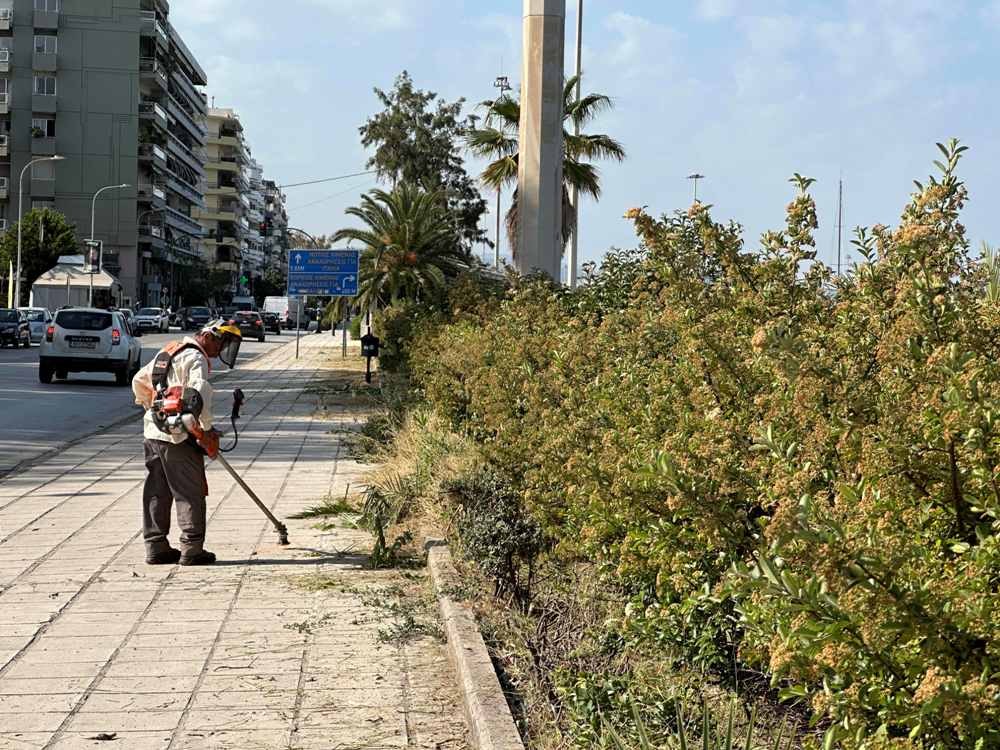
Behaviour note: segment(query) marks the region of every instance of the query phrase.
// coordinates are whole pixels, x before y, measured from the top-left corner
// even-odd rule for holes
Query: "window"
[[[32,118],[32,133],[33,137],[55,137],[56,133],[55,128],[55,118]]]
[[[37,53],[52,54],[56,54],[57,50],[57,37],[52,35],[35,35],[34,40],[34,51]]]
[[[31,167],[33,179],[44,180],[54,180],[56,176],[55,169],[56,169],[54,161],[41,161],[36,163]]]
[[[39,95],[56,96],[56,77],[51,75],[35,74],[34,79],[34,94]]]
[[[34,0],[34,9],[37,11],[43,11],[58,12],[59,8],[59,0]]]
[[[10,83],[9,79],[0,77],[0,93],[5,94],[9,93],[9,83]]]
[[[111,313],[82,311],[71,311],[63,310],[56,313],[55,324],[62,328],[90,331],[101,331],[111,327],[113,319]]]
[[[54,201],[40,200],[33,200],[31,206],[32,210],[54,210],[55,205]]]

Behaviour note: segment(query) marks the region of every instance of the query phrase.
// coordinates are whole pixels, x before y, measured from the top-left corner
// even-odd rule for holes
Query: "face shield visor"
[[[223,335],[222,345],[218,357],[218,359],[230,369],[234,369],[242,341],[241,336],[226,332]]]

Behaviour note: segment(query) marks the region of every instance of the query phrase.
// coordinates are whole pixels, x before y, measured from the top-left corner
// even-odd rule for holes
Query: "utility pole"
[[[564,147],[562,138],[566,0],[523,0],[523,32],[521,109],[519,131],[518,195],[519,216],[517,268],[523,274],[540,271],[559,282],[564,243],[561,234]]]
[[[580,204],[578,187],[574,184],[571,188],[571,204],[574,210],[574,222],[569,251],[568,264],[568,286],[574,289],[577,285],[578,248],[580,209]],[[583,0],[578,0],[577,5],[576,48],[575,75],[577,79],[576,88],[576,102],[580,103],[582,96],[582,45],[583,23]],[[578,138],[581,132],[580,120],[574,119],[574,135]]]
[[[494,268],[498,271],[500,266],[501,244],[502,238],[501,229],[502,225],[501,212],[501,203],[502,185],[497,187],[496,210],[496,242],[494,250]],[[500,75],[495,79],[494,86],[500,90],[498,99],[502,99],[511,88],[508,77],[504,75]]]
[[[843,205],[843,182],[841,178],[838,183],[838,210],[837,233],[837,275],[840,276],[842,272],[842,262],[841,258],[842,250]]]
[[[697,173],[694,173],[690,175],[689,174],[688,179],[693,181],[694,190],[693,199],[693,203],[698,203],[698,195],[697,191],[698,185],[698,181],[705,178],[705,175]]]

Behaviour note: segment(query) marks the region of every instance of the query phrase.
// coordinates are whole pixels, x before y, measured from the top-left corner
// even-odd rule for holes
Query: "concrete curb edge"
[[[428,539],[425,545],[432,584],[437,598],[444,626],[449,656],[456,674],[461,694],[472,746],[477,750],[525,750],[520,736],[473,613],[469,607],[453,599],[448,593],[448,586],[459,579],[449,549],[442,540]]]

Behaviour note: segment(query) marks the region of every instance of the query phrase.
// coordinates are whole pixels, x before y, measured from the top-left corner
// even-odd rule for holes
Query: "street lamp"
[[[66,158],[58,154],[53,156],[43,157],[30,161],[22,170],[19,177],[18,222],[17,253],[17,266],[15,282],[15,306],[20,306],[20,301],[22,262],[22,228],[21,224],[23,192],[23,178],[27,170],[35,164],[48,161],[60,161]]]
[[[698,200],[697,193],[698,181],[705,178],[705,175],[698,173],[694,173],[689,175],[687,179],[692,180],[694,193],[693,198],[693,202],[697,204]]]
[[[96,201],[97,197],[104,191],[115,189],[123,189],[131,187],[130,183],[105,186],[97,190],[92,199],[92,207],[90,241],[92,244],[95,240],[95,233]],[[94,275],[93,266],[91,265],[88,306],[93,306],[93,277]],[[98,270],[101,271],[103,266],[103,243],[100,250],[98,265]]]
[[[500,265],[501,225],[501,200],[502,186],[498,186],[497,193],[496,216],[496,242],[494,250],[494,268],[498,270]],[[512,90],[507,76],[500,75],[495,79],[494,86],[500,92],[497,100],[502,99],[506,94],[506,92]]]

